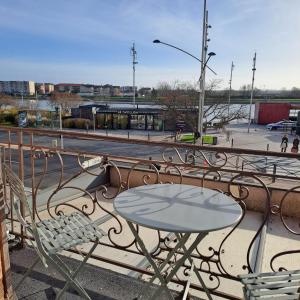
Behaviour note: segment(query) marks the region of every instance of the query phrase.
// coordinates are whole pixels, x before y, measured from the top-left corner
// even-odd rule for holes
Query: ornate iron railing
[[[134,238],[127,233],[125,242],[126,225],[116,213],[104,205],[103,199],[110,203],[119,192],[137,185],[153,183],[188,183],[220,190],[235,199],[242,206],[243,214],[241,221],[232,228],[223,232],[222,236],[211,233],[193,254],[195,265],[204,275],[205,280],[212,293],[225,299],[239,299],[239,294],[233,294],[225,289],[226,282],[232,282],[240,289],[237,275],[248,272],[260,271],[265,243],[265,238],[271,218],[278,216],[289,237],[297,240],[300,234],[299,228],[291,226],[291,218],[300,218],[300,189],[297,165],[300,157],[298,154],[285,154],[273,152],[215,147],[208,147],[193,145],[157,142],[147,140],[118,138],[91,134],[10,128],[1,128],[0,141],[3,146],[3,158],[19,175],[24,182],[32,201],[34,217],[38,220],[48,217],[53,217],[69,209],[78,210],[98,221],[109,220],[108,239],[100,242],[98,247],[109,247],[135,255],[142,256]],[[151,253],[158,261],[163,261],[165,251],[171,251],[175,237],[157,230],[155,241]],[[236,233],[245,227],[244,223],[249,213],[255,210],[260,216],[256,222],[256,229],[250,232],[246,245],[232,245]],[[300,241],[298,249],[284,249],[269,257],[269,268],[275,271],[292,267],[281,264],[284,257],[300,254]],[[10,231],[24,239],[27,235],[20,228],[13,212],[8,193],[6,193],[6,208]],[[112,258],[94,255],[94,258],[144,274],[152,274],[151,270]],[[261,167],[257,168],[256,162],[275,161],[288,170],[287,159],[295,171],[281,172],[269,171]],[[65,149],[49,146],[52,138],[58,138],[62,133],[64,137]],[[174,281],[184,285],[190,265],[186,264],[179,276]],[[230,252],[235,246],[240,247],[239,262]],[[97,185],[81,184],[87,181],[93,182],[100,179]],[[78,203],[72,199],[83,195],[86,196]],[[191,283],[192,288],[202,290],[198,285]],[[93,159],[89,164],[96,163],[90,167],[86,161]],[[89,148],[94,151],[85,151]],[[235,265],[234,271],[231,264]]]

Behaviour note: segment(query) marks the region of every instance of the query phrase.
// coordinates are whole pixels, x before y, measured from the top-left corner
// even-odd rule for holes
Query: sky
[[[136,83],[138,87],[155,87],[161,82],[169,82],[180,81],[196,83],[200,73],[200,65],[196,60],[172,48],[159,44],[152,44],[153,39],[157,39],[184,49],[197,57],[201,56],[203,0],[45,0],[0,0],[0,80],[32,80],[36,82],[58,82],[127,85],[132,85],[132,70],[130,48],[134,42],[137,50]],[[218,79],[222,80],[219,88],[228,88],[231,62],[235,65],[233,73],[232,88],[238,89],[245,84],[251,84],[253,56],[257,51],[257,61],[255,79],[255,87],[262,89],[275,89],[300,87],[300,0],[207,0],[210,29],[208,50],[216,53],[208,65],[216,71],[216,76],[207,70],[207,80]]]

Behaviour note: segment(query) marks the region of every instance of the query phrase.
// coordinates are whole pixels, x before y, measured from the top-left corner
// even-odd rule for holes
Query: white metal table
[[[115,210],[126,220],[135,238],[143,253],[147,258],[155,273],[150,282],[158,278],[161,285],[150,299],[157,299],[162,290],[166,290],[170,299],[174,299],[167,285],[187,259],[193,265],[191,255],[192,253],[204,237],[210,232],[225,228],[237,223],[240,219],[242,215],[242,210],[239,204],[229,197],[224,194],[217,191],[195,186],[179,184],[156,184],[141,186],[127,190],[121,193],[115,198],[114,203]],[[158,267],[148,251],[134,224],[162,231],[175,233],[178,241],[174,248],[170,251],[162,264]],[[173,256],[181,248],[184,253],[174,264],[169,274],[164,277],[162,274],[163,270]],[[199,271],[195,267],[194,271],[208,298],[212,299],[209,291],[200,275]],[[193,232],[197,236],[190,245],[186,247],[186,243]]]

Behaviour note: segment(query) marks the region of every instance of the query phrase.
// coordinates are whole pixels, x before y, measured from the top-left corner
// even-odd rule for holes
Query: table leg
[[[161,272],[166,265],[167,265],[171,258],[175,253],[178,250],[183,247],[189,238],[191,234],[190,233],[184,234],[184,236],[179,239],[177,237],[178,241],[173,249],[169,252],[167,256],[164,260],[164,261],[159,267],[159,271]],[[151,284],[157,277],[154,275],[150,281]]]
[[[155,273],[155,276],[160,280],[161,284],[159,290],[164,289],[167,291],[168,297],[169,299],[174,300],[174,298],[171,293],[167,287],[167,283],[168,283],[161,274],[159,269],[146,248],[142,240],[139,236],[133,224],[129,221],[127,221],[128,225],[141,249],[143,253],[146,257],[151,265]],[[155,299],[154,296],[158,295],[155,293],[156,294],[149,299]]]
[[[190,257],[190,256],[194,250],[198,245],[203,238],[208,234],[206,233],[199,233],[196,238],[189,248],[185,248],[186,250],[180,259],[174,263],[174,267],[165,279],[166,284],[168,284],[172,279],[179,269],[184,263],[186,259]],[[156,297],[161,293],[162,287],[159,287],[159,288],[152,297],[154,299],[158,299],[154,297]],[[208,296],[210,300],[211,298],[212,300],[211,296]]]
[[[195,266],[194,271],[203,288],[209,300],[212,300],[212,298],[209,291],[204,282],[201,276],[199,271],[198,271],[196,267]],[[193,263],[193,260],[190,255],[188,259],[192,266]],[[178,239],[181,238],[181,234],[177,233],[176,232],[176,236]],[[183,246],[183,251],[187,251],[186,247],[185,246],[184,244]],[[202,238],[202,240],[205,236],[205,235]]]

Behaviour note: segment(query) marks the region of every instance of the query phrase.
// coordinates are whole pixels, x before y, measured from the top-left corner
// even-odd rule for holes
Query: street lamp
[[[180,48],[175,46],[161,41],[157,39],[156,38],[153,42],[153,43],[158,44],[158,43],[161,44],[171,47],[180,51],[190,56],[201,63],[202,63],[202,60],[201,60],[195,56],[188,52]],[[215,75],[217,75],[217,73],[212,69],[208,66],[206,67]],[[210,27],[208,28],[211,28],[211,26],[209,25]],[[212,51],[211,53],[213,53]],[[216,55],[215,53],[214,55]]]
[[[251,91],[250,104],[248,120],[248,129],[247,131],[249,134],[251,121],[252,107],[253,101],[254,85],[255,76],[256,66],[256,51],[253,58],[252,76],[252,82]]]
[[[190,56],[202,64],[201,73],[199,80],[200,86],[199,102],[198,125],[198,131],[199,131],[201,136],[202,136],[203,126],[203,116],[204,96],[204,80],[205,68],[207,68],[215,75],[217,75],[217,73],[207,65],[207,64],[211,57],[217,55],[213,52],[208,53],[208,57],[204,63],[203,62],[203,61],[198,58],[190,53],[180,48],[170,44],[161,41],[157,39],[156,38],[153,42],[153,43],[158,44],[162,44],[171,47],[180,51]],[[211,25],[207,25],[208,28],[211,28]]]

